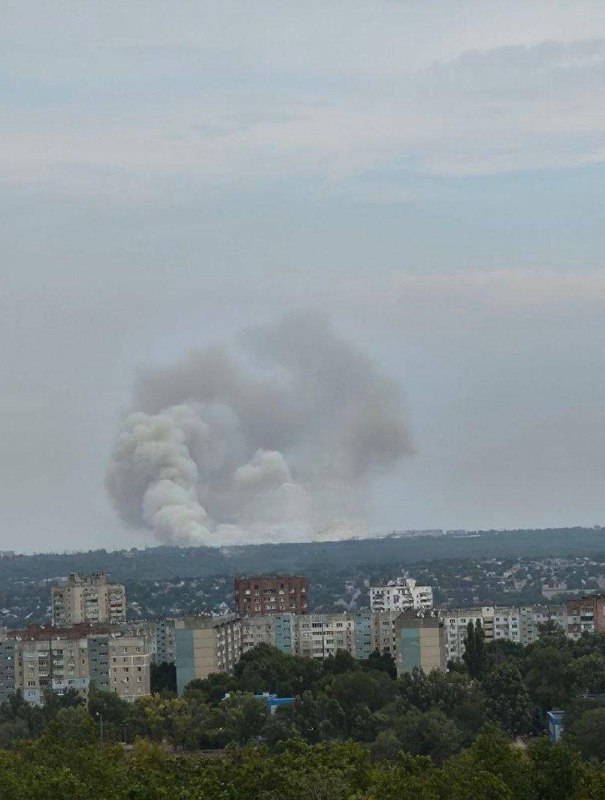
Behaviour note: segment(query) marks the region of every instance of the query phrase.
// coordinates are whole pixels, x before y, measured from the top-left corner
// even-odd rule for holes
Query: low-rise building
[[[188,683],[195,679],[204,679],[213,673],[232,673],[235,665],[240,660],[242,649],[242,639],[241,624],[236,614],[214,618],[194,617],[175,620],[177,692],[181,696]]]

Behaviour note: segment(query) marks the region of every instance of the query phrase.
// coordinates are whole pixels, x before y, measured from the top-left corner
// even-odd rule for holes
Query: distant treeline
[[[278,572],[312,574],[329,563],[338,564],[340,568],[397,568],[431,560],[535,557],[539,558],[584,556],[597,558],[605,556],[605,529],[576,527],[538,530],[480,531],[474,536],[422,536],[341,541],[253,545],[225,548],[196,547],[192,548],[156,547],[143,550],[115,551],[98,550],[79,553],[23,555],[0,559],[0,581],[7,579],[42,580],[75,572],[109,572],[114,580],[125,581],[129,579],[144,580]]]

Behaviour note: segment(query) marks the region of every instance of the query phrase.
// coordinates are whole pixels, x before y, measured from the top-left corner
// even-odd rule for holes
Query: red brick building
[[[247,617],[288,613],[303,614],[307,612],[308,605],[307,592],[307,578],[300,576],[260,576],[247,578],[237,577],[235,581],[235,603],[240,617]]]
[[[568,634],[571,638],[578,639],[583,632],[594,633],[605,633],[605,595],[591,595],[567,600]]]

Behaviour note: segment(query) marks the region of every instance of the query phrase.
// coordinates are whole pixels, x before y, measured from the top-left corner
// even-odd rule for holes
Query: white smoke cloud
[[[237,348],[208,348],[194,352],[178,365],[146,373],[137,381],[134,404],[137,410],[126,417],[115,442],[107,470],[106,486],[121,517],[133,526],[150,528],[161,542],[177,544],[222,544],[260,540],[281,541],[311,537],[340,538],[363,531],[367,492],[372,475],[412,451],[395,384],[380,374],[370,360],[349,343],[337,337],[324,317],[299,313],[277,324],[248,331]]]

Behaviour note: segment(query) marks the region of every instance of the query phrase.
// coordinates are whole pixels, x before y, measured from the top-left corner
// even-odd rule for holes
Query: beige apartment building
[[[138,698],[150,694],[150,672],[151,654],[148,640],[141,636],[125,636],[108,639],[108,689],[127,701],[132,702]]]
[[[83,623],[98,624],[120,624],[126,622],[126,594],[124,585],[110,583],[106,574],[100,573],[84,576],[72,573],[61,585],[53,586],[51,592],[52,626],[66,628]]]
[[[104,626],[79,625],[68,629],[34,627],[21,631],[10,631],[6,639],[0,642],[0,703],[19,690],[27,702],[40,706],[48,689],[60,695],[71,689],[78,691],[85,699],[92,684],[101,690],[114,692],[124,700],[131,701],[150,694],[150,670],[151,654],[148,638],[141,636],[123,636],[120,631]]]
[[[183,692],[185,687],[193,679],[204,679],[213,673],[231,673],[235,665],[240,660],[242,649],[241,624],[237,615],[232,614],[223,617],[211,618],[196,617],[175,620],[176,669],[177,673],[177,689],[180,696]]]

